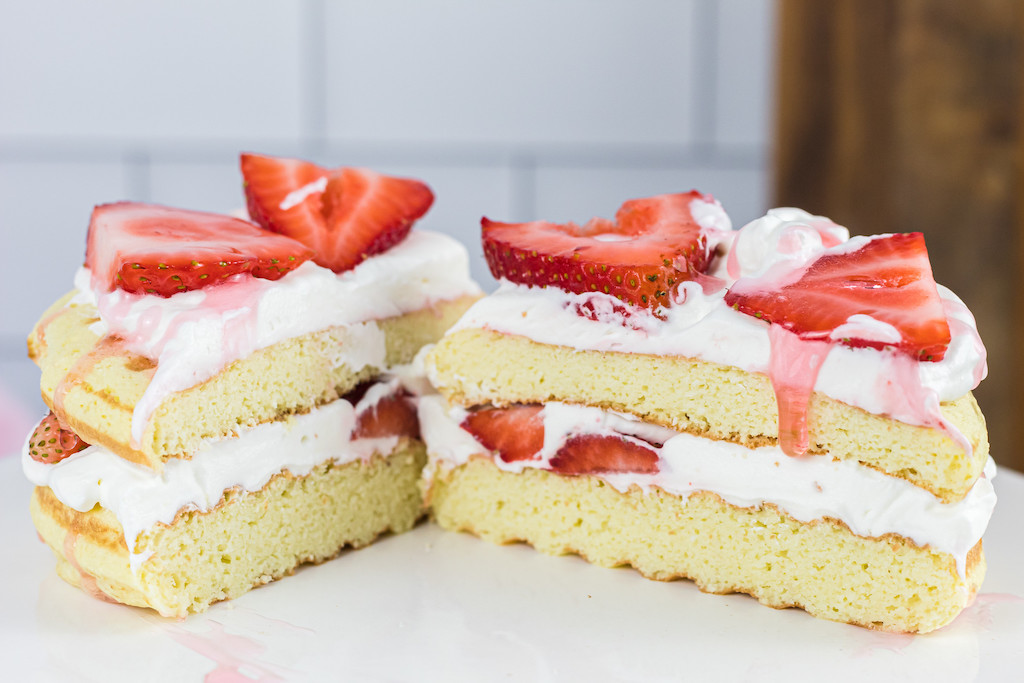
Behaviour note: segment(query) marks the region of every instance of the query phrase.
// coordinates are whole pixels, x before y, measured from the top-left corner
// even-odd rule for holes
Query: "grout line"
[[[127,197],[135,201],[150,201],[151,195],[151,165],[148,152],[142,150],[126,152],[123,157],[123,164],[126,177],[126,185]]]
[[[303,73],[298,75],[302,82],[303,125],[306,138],[304,147],[306,155],[316,154],[326,146],[327,136],[327,86],[326,9],[323,0],[306,0],[303,4],[303,18],[299,45],[304,57],[299,61],[303,64]]]
[[[691,133],[696,146],[711,148],[715,147],[715,131],[718,76],[717,70],[718,28],[719,18],[717,0],[697,0],[691,31],[697,32],[692,41],[694,52],[694,76],[691,87],[692,107],[692,118]],[[707,149],[704,153],[711,154],[713,149]]]
[[[535,220],[537,199],[536,194],[536,159],[529,154],[515,154],[508,159],[508,166],[510,173],[510,207],[512,214],[512,220],[523,222]]]

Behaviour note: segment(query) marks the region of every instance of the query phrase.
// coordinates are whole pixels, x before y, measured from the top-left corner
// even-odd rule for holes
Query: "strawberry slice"
[[[705,271],[709,261],[707,239],[689,208],[694,199],[713,203],[713,198],[695,191],[626,201],[617,213],[615,222],[596,218],[581,226],[571,223],[563,225],[542,221],[519,224],[498,223],[485,218],[482,222],[484,253],[493,275],[521,284],[557,287],[571,293],[603,292],[635,306],[648,309],[671,305],[679,283]]]
[[[63,428],[52,411],[42,419],[33,432],[28,443],[29,455],[34,461],[50,464],[57,463],[89,446],[70,430]]]
[[[344,168],[329,170],[305,161],[242,153],[240,162],[250,217],[265,228],[291,237],[316,250],[314,261],[339,273],[349,270],[370,256],[385,251],[404,239],[413,225],[432,205],[434,197],[428,186],[416,180],[386,176],[366,169]]]
[[[862,314],[892,326],[898,331],[900,339],[884,341],[859,336],[856,327],[839,341],[852,347],[893,348],[923,360],[941,361],[951,338],[949,326],[936,288],[922,233],[890,235],[872,239],[858,249],[845,253],[826,253],[810,264],[795,282],[780,286],[767,278],[740,279],[726,294],[725,302],[742,312],[784,327],[804,339],[826,340],[853,315]]]
[[[93,211],[88,232],[85,264],[109,292],[116,287],[129,292],[155,294],[163,297],[216,284],[234,275],[246,273],[265,279],[276,280],[311,258],[314,252],[298,242],[263,230],[253,223],[223,215],[131,202],[121,202],[97,206]]]
[[[658,472],[658,454],[652,449],[637,442],[623,437],[600,435],[581,435],[569,438],[550,461],[552,470],[567,475],[575,475],[609,473],[638,473],[653,474]]]
[[[353,431],[353,438],[373,438],[393,436],[419,438],[420,434],[416,408],[404,390],[382,398],[368,408],[358,413],[356,425]]]
[[[460,426],[475,437],[483,446],[492,451],[496,451],[505,462],[510,462],[533,459],[542,450],[544,439],[544,425],[541,413],[544,407],[536,405],[521,405],[505,408],[484,408],[473,412],[465,418]]]

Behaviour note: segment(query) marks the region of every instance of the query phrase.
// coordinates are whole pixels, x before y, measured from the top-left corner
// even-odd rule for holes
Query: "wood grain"
[[[780,0],[775,164],[775,204],[794,205],[832,218],[857,234],[921,231],[925,234],[936,279],[956,291],[974,312],[989,353],[990,376],[975,392],[988,420],[993,454],[999,463],[1024,471],[1024,451],[1014,448],[1024,437],[1024,370],[1015,344],[1023,332],[1024,298],[1021,294],[1024,242],[1024,105],[1021,82],[1024,59],[1024,4],[1013,0],[979,0],[968,3],[951,0]]]

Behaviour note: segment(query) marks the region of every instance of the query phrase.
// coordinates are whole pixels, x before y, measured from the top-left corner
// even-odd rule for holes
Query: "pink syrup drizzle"
[[[64,307],[47,316],[38,323],[36,327],[36,336],[39,344],[42,348],[46,346],[46,332],[49,325],[64,314],[69,311],[69,308]]]
[[[217,666],[203,678],[208,683],[250,683],[254,681],[270,683],[286,680],[282,676],[271,670],[270,665],[258,662],[258,658],[267,650],[266,645],[240,635],[228,634],[221,623],[211,620],[206,620],[211,627],[210,632],[203,634],[196,634],[168,624],[165,628],[175,641],[214,662]],[[257,677],[248,676],[242,671],[253,672]]]
[[[121,352],[123,348],[123,339],[109,335],[102,338],[89,352],[78,359],[56,386],[53,396],[54,411],[60,421],[64,413],[64,403],[67,395],[71,389],[83,383],[86,377],[96,365],[105,359]]]
[[[771,324],[768,331],[771,351],[768,373],[776,395],[778,409],[779,447],[789,456],[800,456],[805,454],[809,448],[808,411],[809,402],[821,367],[834,344],[829,342],[805,340],[779,325]]]
[[[115,603],[119,602],[107,594],[99,587],[94,577],[83,569],[77,561],[75,554],[79,534],[73,531],[69,531],[65,537],[64,546],[64,555],[68,562],[78,573],[80,577],[80,585],[83,590],[92,597],[106,602]]]
[[[911,634],[869,630],[864,634],[859,636],[859,640],[865,641],[862,646],[853,653],[854,657],[861,658],[871,656],[880,651],[888,651],[902,655],[906,649],[915,641],[916,636]]]
[[[988,632],[993,630],[994,625],[993,606],[1000,604],[1019,604],[1024,603],[1024,598],[1013,594],[1001,593],[979,593],[974,600],[951,624],[944,628],[960,625],[965,625],[979,632]]]

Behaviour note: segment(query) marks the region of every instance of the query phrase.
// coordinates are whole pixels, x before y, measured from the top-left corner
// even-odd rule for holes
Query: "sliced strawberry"
[[[373,438],[393,436],[419,438],[420,434],[416,408],[405,391],[399,391],[377,401],[368,408],[358,413],[356,425],[353,432],[353,438]]]
[[[826,340],[854,314],[863,314],[894,327],[902,335],[899,342],[888,342],[850,336],[840,342],[852,347],[894,348],[923,360],[941,360],[951,339],[949,326],[936,288],[922,233],[890,235],[873,239],[850,253],[827,253],[810,264],[796,282],[779,286],[766,279],[740,279],[726,294],[725,301],[740,311],[786,328],[803,339]]]
[[[92,213],[87,240],[86,263],[95,278],[110,290],[118,288],[135,293],[147,293],[167,297],[180,292],[208,287],[238,273],[250,273],[256,277],[275,280],[312,258],[313,252],[299,242],[268,232],[249,222],[223,215],[131,202],[98,205]]]
[[[544,439],[544,427],[543,418],[540,414],[544,407],[536,405],[521,405],[504,408],[485,408],[474,411],[462,422],[462,428],[469,432],[485,447],[492,451],[496,451],[505,462],[510,462],[533,459],[542,450]]]
[[[434,198],[428,186],[416,180],[385,176],[366,169],[344,168],[329,170],[308,162],[253,154],[241,154],[241,166],[250,217],[265,228],[299,240],[316,251],[315,262],[340,273],[352,268],[370,256],[385,251],[404,239],[414,222],[430,208]]]
[[[542,221],[513,225],[482,219],[484,253],[493,275],[521,284],[556,287],[572,293],[603,292],[635,306],[652,309],[662,306],[670,306],[680,283],[706,270],[709,260],[707,240],[691,211],[690,204],[695,200],[714,201],[711,197],[693,191],[628,201],[616,213],[616,222],[596,218],[581,226],[571,223],[563,225]]]
[[[569,439],[549,462],[553,470],[562,474],[573,475],[608,473],[639,473],[652,474],[658,472],[658,453],[635,440],[623,437],[600,435],[579,435]]]
[[[32,459],[42,463],[52,464],[63,460],[73,454],[80,451],[89,446],[70,430],[63,429],[52,411],[38,424],[28,442],[29,455]]]

